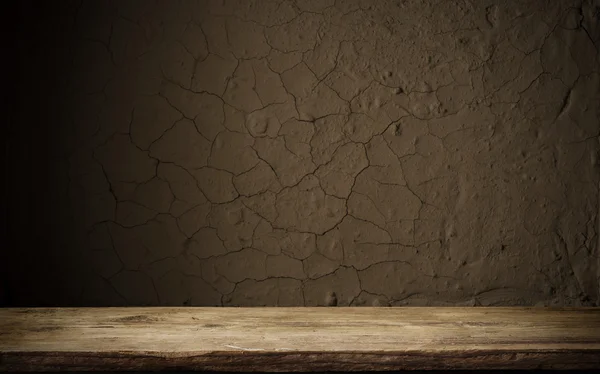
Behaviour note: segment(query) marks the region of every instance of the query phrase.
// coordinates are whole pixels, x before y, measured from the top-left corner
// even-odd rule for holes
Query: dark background
[[[58,278],[60,262],[69,263],[68,254],[59,244],[61,217],[54,214],[62,209],[55,200],[56,192],[52,182],[56,175],[52,167],[60,156],[61,126],[59,111],[63,90],[68,74],[70,41],[72,37],[76,2],[62,1],[53,2],[24,0],[7,2],[2,13],[5,45],[3,56],[6,85],[3,91],[3,112],[5,121],[2,127],[4,143],[3,148],[2,218],[3,242],[0,263],[2,267],[2,284],[1,303],[5,305],[32,305],[41,306],[60,303],[64,283]],[[32,299],[31,294],[39,295]]]

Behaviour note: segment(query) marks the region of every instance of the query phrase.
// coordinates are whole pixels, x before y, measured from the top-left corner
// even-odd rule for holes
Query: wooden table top
[[[144,308],[58,308],[0,309],[0,371],[141,371],[170,370],[294,372],[319,371],[361,371],[471,369],[585,369],[600,368],[600,308],[446,307],[383,307],[283,308],[154,307]]]

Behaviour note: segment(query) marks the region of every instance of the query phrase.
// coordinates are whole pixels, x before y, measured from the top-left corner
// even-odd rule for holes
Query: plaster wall
[[[8,303],[18,305],[204,305],[209,306],[426,305],[600,305],[598,234],[600,79],[600,4],[597,0],[533,1],[250,0],[228,1],[93,1],[24,2],[16,9],[23,18],[18,29],[27,37],[14,46],[19,52],[14,72],[15,94],[8,147],[8,234],[13,240],[4,260]]]

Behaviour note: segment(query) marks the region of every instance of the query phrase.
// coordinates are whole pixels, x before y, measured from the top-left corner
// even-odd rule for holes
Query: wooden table
[[[585,369],[600,368],[600,308],[510,308],[498,307],[450,308],[419,307],[395,308],[347,307],[326,308],[108,308],[0,309],[0,371],[132,371],[179,370],[267,372],[427,370],[462,369]]]

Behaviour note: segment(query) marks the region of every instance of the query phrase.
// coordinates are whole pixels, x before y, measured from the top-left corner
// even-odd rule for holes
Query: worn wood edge
[[[0,352],[0,371],[6,372],[111,371],[163,371],[168,370],[183,371],[248,372],[300,372],[323,371],[388,371],[411,370],[529,370],[534,369],[579,370],[600,369],[600,350],[566,350],[508,350],[500,352],[496,350],[483,350],[436,352],[417,351],[413,352],[372,352],[368,353],[354,352],[270,352],[266,353],[250,352],[174,353],[148,352],[112,352]]]
[[[583,341],[584,346],[558,347],[536,345],[534,340],[524,347],[507,346],[508,341],[499,341],[503,346],[494,348],[472,349],[461,347],[450,347],[442,349],[418,349],[366,350],[310,351],[306,350],[277,352],[267,351],[196,350],[192,351],[150,351],[146,350],[132,351],[115,349],[102,352],[87,350],[68,349],[64,351],[42,350],[25,351],[16,346],[14,350],[0,350],[0,372],[59,372],[181,371],[246,372],[286,372],[367,371],[464,370],[581,370],[600,369],[600,345]],[[481,307],[477,312],[481,313],[509,311],[512,319],[524,315],[561,311],[589,312],[598,313],[600,308],[542,308],[536,309],[517,307],[504,308],[500,307],[486,308]],[[120,312],[128,311],[124,314],[179,312],[187,308],[100,308],[100,309]],[[21,308],[8,310],[12,312],[41,314],[84,311],[90,310],[83,308]],[[307,308],[286,308],[295,314],[307,312]],[[237,313],[236,307],[224,312]],[[253,308],[252,312],[261,312],[261,308]],[[341,307],[331,313],[341,313]],[[195,307],[196,313],[204,309]],[[563,336],[568,344],[569,336]]]

